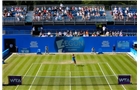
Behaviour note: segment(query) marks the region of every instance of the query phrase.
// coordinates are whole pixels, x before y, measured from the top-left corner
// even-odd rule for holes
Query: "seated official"
[[[94,46],[91,50],[92,53],[96,53],[94,48]]]

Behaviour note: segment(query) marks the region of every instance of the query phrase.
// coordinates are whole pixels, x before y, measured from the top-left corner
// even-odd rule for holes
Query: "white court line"
[[[73,72],[102,72],[100,71],[70,71]],[[57,72],[55,71],[38,71],[41,72]],[[68,71],[56,71],[59,72],[70,72]]]
[[[128,53],[125,54],[127,55],[136,62],[138,61],[136,60]]]
[[[113,73],[116,77],[118,79],[117,75],[115,73],[111,67],[108,63],[106,63]],[[122,85],[121,85],[124,89],[125,90],[127,89]]]
[[[42,64],[41,64],[35,76],[35,77],[32,82],[31,85],[28,90],[30,90],[32,86],[32,85],[34,82],[36,78],[36,77],[38,74],[42,66]]]
[[[82,65],[89,64],[99,64],[97,63],[102,64],[106,64],[108,62],[100,62],[88,63],[82,62],[86,64],[82,64]],[[35,64],[43,64],[41,65],[50,64],[57,64],[57,63],[32,63]],[[70,64],[72,63],[68,63],[66,64]],[[59,64],[61,63],[58,63],[58,65]],[[61,65],[63,65],[62,63]],[[69,61],[69,60],[68,59],[68,61]],[[64,65],[65,65],[65,64],[64,63]]]
[[[98,65],[102,72],[104,77],[105,77],[106,80],[111,90],[113,90],[108,81],[101,67],[99,63],[98,64]]]
[[[12,53],[9,57],[4,60],[4,61],[8,61],[15,53]],[[8,67],[6,67],[2,70],[4,70]]]
[[[13,52],[11,55],[4,60],[5,61],[9,60],[9,58],[11,58],[14,54]]]
[[[71,90],[71,71],[69,71],[70,77],[70,90]]]
[[[30,67],[28,69],[24,75],[22,79],[24,79],[25,75],[26,76],[30,69],[34,64],[32,63]],[[14,89],[17,90],[18,89],[19,85]]]

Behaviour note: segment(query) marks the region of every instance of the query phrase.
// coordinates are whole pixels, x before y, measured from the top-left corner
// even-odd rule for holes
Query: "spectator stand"
[[[27,10],[27,6],[25,5],[22,5],[18,6],[3,6],[3,21],[4,25],[14,24],[18,25],[17,24],[19,25],[20,23],[21,25],[24,24],[25,18],[26,18]]]
[[[82,22],[87,22],[102,21],[106,21],[106,17],[105,6],[103,5],[87,5],[89,6],[81,5],[63,5],[63,7],[59,5],[44,5],[46,6],[40,5],[36,5],[35,7],[34,5],[33,21],[36,22],[51,22],[56,23],[63,22],[61,23],[65,22],[68,23],[73,22],[71,23],[75,22],[73,23]]]
[[[137,22],[137,6],[135,5],[112,5],[111,8],[112,12],[111,10],[111,13],[115,21],[115,23],[123,23],[132,24],[136,24]]]

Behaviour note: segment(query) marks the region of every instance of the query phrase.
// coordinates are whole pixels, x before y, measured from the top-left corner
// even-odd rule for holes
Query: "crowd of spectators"
[[[126,21],[132,20],[137,18],[137,13],[136,9],[132,9],[128,7],[125,8],[119,7],[118,8],[115,6],[112,11],[112,13],[114,20],[124,20],[125,17],[126,19]]]
[[[62,31],[64,32],[58,31],[55,32],[57,33],[51,33],[53,32],[49,31],[45,33],[40,32],[39,38],[40,37],[89,37],[104,36],[111,36],[109,37],[116,36],[116,37],[129,36],[121,31],[113,31],[109,30],[111,31],[106,31],[104,35],[102,32],[98,31],[89,32],[88,30],[82,31],[84,30],[78,31],[74,31],[68,30],[66,31]]]
[[[96,29],[98,30],[63,30],[63,31],[61,30],[57,30],[56,32],[53,30],[46,30],[48,31],[44,30],[43,26],[42,26],[37,29],[40,31],[39,37],[82,37],[80,36],[85,37],[89,37],[104,36],[114,36],[118,37],[119,35],[119,37],[126,36],[132,36],[130,35],[134,36],[137,34],[135,33],[131,33],[127,34],[129,33],[122,30],[108,30],[108,28],[104,25],[103,25],[101,30]],[[31,35],[34,30],[35,32],[35,27],[33,27],[31,31]]]
[[[105,10],[104,6],[65,6],[62,4],[59,5],[61,6],[43,6],[34,8],[33,20],[36,21],[40,21],[45,20],[43,21],[50,20],[61,21],[65,19],[73,20],[74,19],[79,16],[81,16],[81,20],[90,20],[92,16],[98,17],[101,16],[106,16]]]
[[[9,6],[3,8],[3,16],[4,18],[9,17],[15,17],[17,21],[21,21],[25,20],[25,18],[27,11],[27,7],[15,6],[7,7]]]
[[[105,6],[103,5],[71,5],[67,5],[59,4],[61,5],[48,6],[50,5],[42,6],[38,6],[34,7],[33,17],[33,21],[59,21],[70,20],[68,21],[75,20],[82,20],[80,21],[89,20],[94,20],[95,18],[102,17],[106,17]],[[134,19],[137,19],[137,12],[136,8],[127,7],[127,5],[124,9],[124,6],[113,6],[111,13],[114,19],[117,20],[123,20],[125,19],[127,21]],[[25,17],[27,13],[27,6],[4,6],[3,9],[3,17],[15,17],[17,21],[21,21],[25,20]]]

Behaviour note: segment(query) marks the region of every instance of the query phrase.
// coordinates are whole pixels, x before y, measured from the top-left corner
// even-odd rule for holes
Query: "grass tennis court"
[[[76,67],[72,62],[71,58],[73,54],[60,54],[40,55],[35,55],[31,54],[21,55],[13,54],[10,58],[6,60],[6,64],[3,64],[3,83],[7,84],[8,80],[7,76],[11,75],[15,75],[22,76],[22,81],[23,85],[13,86],[3,86],[3,90],[137,90],[137,62],[135,61],[125,53],[111,54],[102,54],[98,55],[92,54],[84,54],[80,53],[82,54],[75,54],[77,62],[77,63]],[[120,74],[130,74],[132,77],[132,84],[128,85],[120,85],[116,84],[118,83],[117,76]]]

